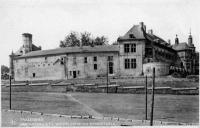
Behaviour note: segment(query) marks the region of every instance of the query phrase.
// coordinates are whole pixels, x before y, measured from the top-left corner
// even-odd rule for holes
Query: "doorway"
[[[73,78],[74,78],[78,77],[76,75],[76,71],[73,71]]]
[[[109,74],[113,74],[113,62],[109,62]]]

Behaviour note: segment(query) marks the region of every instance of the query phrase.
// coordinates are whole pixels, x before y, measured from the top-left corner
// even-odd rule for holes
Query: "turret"
[[[191,33],[191,31],[190,31],[188,39],[188,45],[191,46],[193,45],[193,41]]]
[[[24,33],[22,34],[23,44],[23,49],[22,52],[23,50],[23,55],[27,53],[32,51],[32,34],[28,33]]]
[[[175,45],[178,45],[179,44],[179,40],[177,34],[175,40]]]

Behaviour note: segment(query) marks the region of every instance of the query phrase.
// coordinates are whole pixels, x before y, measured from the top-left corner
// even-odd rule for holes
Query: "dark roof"
[[[135,25],[123,36],[119,37],[119,40],[127,39],[131,39],[129,35],[132,34],[133,34],[134,38],[139,39],[145,39],[143,31],[140,25]]]
[[[185,42],[181,42],[183,43],[175,44],[174,44],[172,48],[176,50],[185,50],[189,49],[189,47],[187,43]]]
[[[26,54],[22,56],[17,57],[17,58],[32,57],[47,55],[65,54],[66,53],[90,53],[103,52],[101,53],[106,52],[119,52],[119,46],[113,45],[106,45],[102,46],[93,46],[95,47],[87,46],[83,46],[82,48],[80,47],[72,47],[60,48],[45,50],[33,51]]]
[[[42,50],[41,49],[40,45],[39,47],[38,47],[33,44],[32,45],[32,51]]]
[[[21,52],[23,48],[23,46],[22,46],[18,49],[19,50],[15,52],[14,55],[22,55],[24,53]],[[32,44],[32,51],[42,50],[41,49],[41,47],[37,47],[36,45]]]

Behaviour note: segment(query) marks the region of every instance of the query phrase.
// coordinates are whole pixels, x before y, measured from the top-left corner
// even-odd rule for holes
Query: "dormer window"
[[[136,37],[132,34],[129,34],[129,38],[134,38]]]

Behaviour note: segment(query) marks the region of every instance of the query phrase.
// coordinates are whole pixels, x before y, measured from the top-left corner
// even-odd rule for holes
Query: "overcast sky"
[[[2,64],[9,66],[9,60],[8,55],[13,51],[17,51],[22,44],[22,39],[21,34],[27,32],[33,34],[33,43],[38,46],[42,46],[42,49],[51,49],[59,46],[59,41],[64,39],[65,35],[72,31],[84,32],[85,31],[91,32],[95,36],[105,35],[109,39],[109,43],[114,42],[120,35],[124,35],[133,25],[143,21],[147,28],[147,29],[153,29],[154,34],[155,34],[166,40],[171,39],[172,44],[177,33],[180,41],[181,42],[186,42],[188,37],[189,31],[191,29],[195,46],[198,51],[200,46],[200,36],[199,38],[200,28],[199,26],[200,22],[200,0],[0,0],[0,44],[1,52],[0,56]]]

